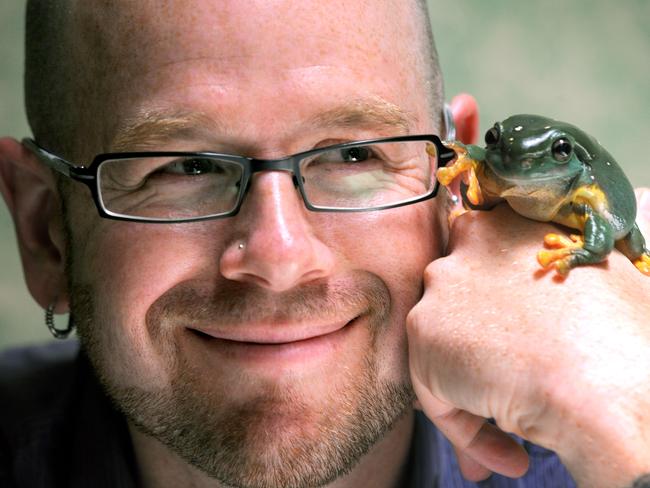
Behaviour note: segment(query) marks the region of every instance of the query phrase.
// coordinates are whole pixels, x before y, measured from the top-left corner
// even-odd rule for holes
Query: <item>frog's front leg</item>
[[[445,186],[449,186],[458,176],[464,173],[468,173],[468,187],[465,195],[470,203],[477,206],[483,204],[484,200],[477,176],[477,171],[481,163],[470,156],[467,149],[464,146],[453,143],[449,143],[446,145],[456,152],[457,156],[456,161],[449,166],[443,168],[439,168],[437,172],[437,178],[440,183]]]
[[[561,276],[566,276],[572,268],[581,265],[598,263],[605,260],[614,247],[615,242],[612,228],[609,222],[593,211],[592,207],[586,207],[584,215],[584,237],[572,236],[571,240],[556,234],[548,234],[545,238],[545,245],[558,248],[553,250],[543,250],[539,252],[537,258],[539,263],[545,268],[553,265]]]

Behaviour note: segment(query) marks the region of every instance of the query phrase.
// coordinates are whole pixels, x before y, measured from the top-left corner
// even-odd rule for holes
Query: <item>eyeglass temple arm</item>
[[[38,145],[34,140],[27,138],[22,140],[23,145],[33,152],[39,159],[42,162],[47,166],[68,177],[75,178],[79,176],[75,170],[77,168],[71,163],[47,151]]]
[[[443,116],[445,128],[445,142],[449,142],[456,139],[456,129],[451,108],[449,104],[444,103],[443,112]]]

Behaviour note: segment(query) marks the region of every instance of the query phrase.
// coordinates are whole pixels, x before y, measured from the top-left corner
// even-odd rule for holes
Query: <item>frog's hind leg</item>
[[[539,251],[537,258],[539,263],[545,268],[553,265],[561,276],[566,276],[572,268],[581,265],[598,263],[606,259],[614,246],[613,232],[609,223],[597,214],[589,213],[585,219],[584,230],[584,238],[573,235],[571,239],[555,234],[548,234],[545,238],[545,244],[549,247],[554,247],[558,249]]]
[[[645,240],[638,227],[635,223],[634,226],[626,236],[616,242],[616,248],[623,253],[626,257],[632,261],[636,268],[644,274],[650,276],[650,253],[645,245]]]

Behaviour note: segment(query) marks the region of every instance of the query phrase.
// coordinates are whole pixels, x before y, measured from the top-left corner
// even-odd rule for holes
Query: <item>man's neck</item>
[[[414,412],[410,409],[381,440],[364,456],[348,475],[338,479],[328,486],[328,488],[349,488],[363,486],[370,486],[378,488],[394,488],[403,486],[408,476],[406,472],[414,426]],[[222,484],[211,478],[195,467],[187,463],[164,445],[154,438],[142,433],[129,422],[129,430],[131,434],[139,475],[139,486],[146,488],[176,488],[180,487],[203,488],[222,488]]]

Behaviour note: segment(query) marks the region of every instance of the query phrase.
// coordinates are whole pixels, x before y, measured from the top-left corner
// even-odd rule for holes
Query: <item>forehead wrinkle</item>
[[[199,112],[169,112],[150,110],[128,120],[119,126],[110,145],[112,151],[121,152],[137,150],[154,150],[160,148],[162,144],[181,139],[191,139],[218,133],[222,130],[222,125],[211,117]]]
[[[407,112],[398,106],[379,97],[374,97],[367,99],[358,99],[344,105],[330,109],[317,115],[311,119],[310,124],[317,128],[359,128],[382,129],[395,129],[401,134],[409,134],[411,127],[417,124],[417,116]]]

